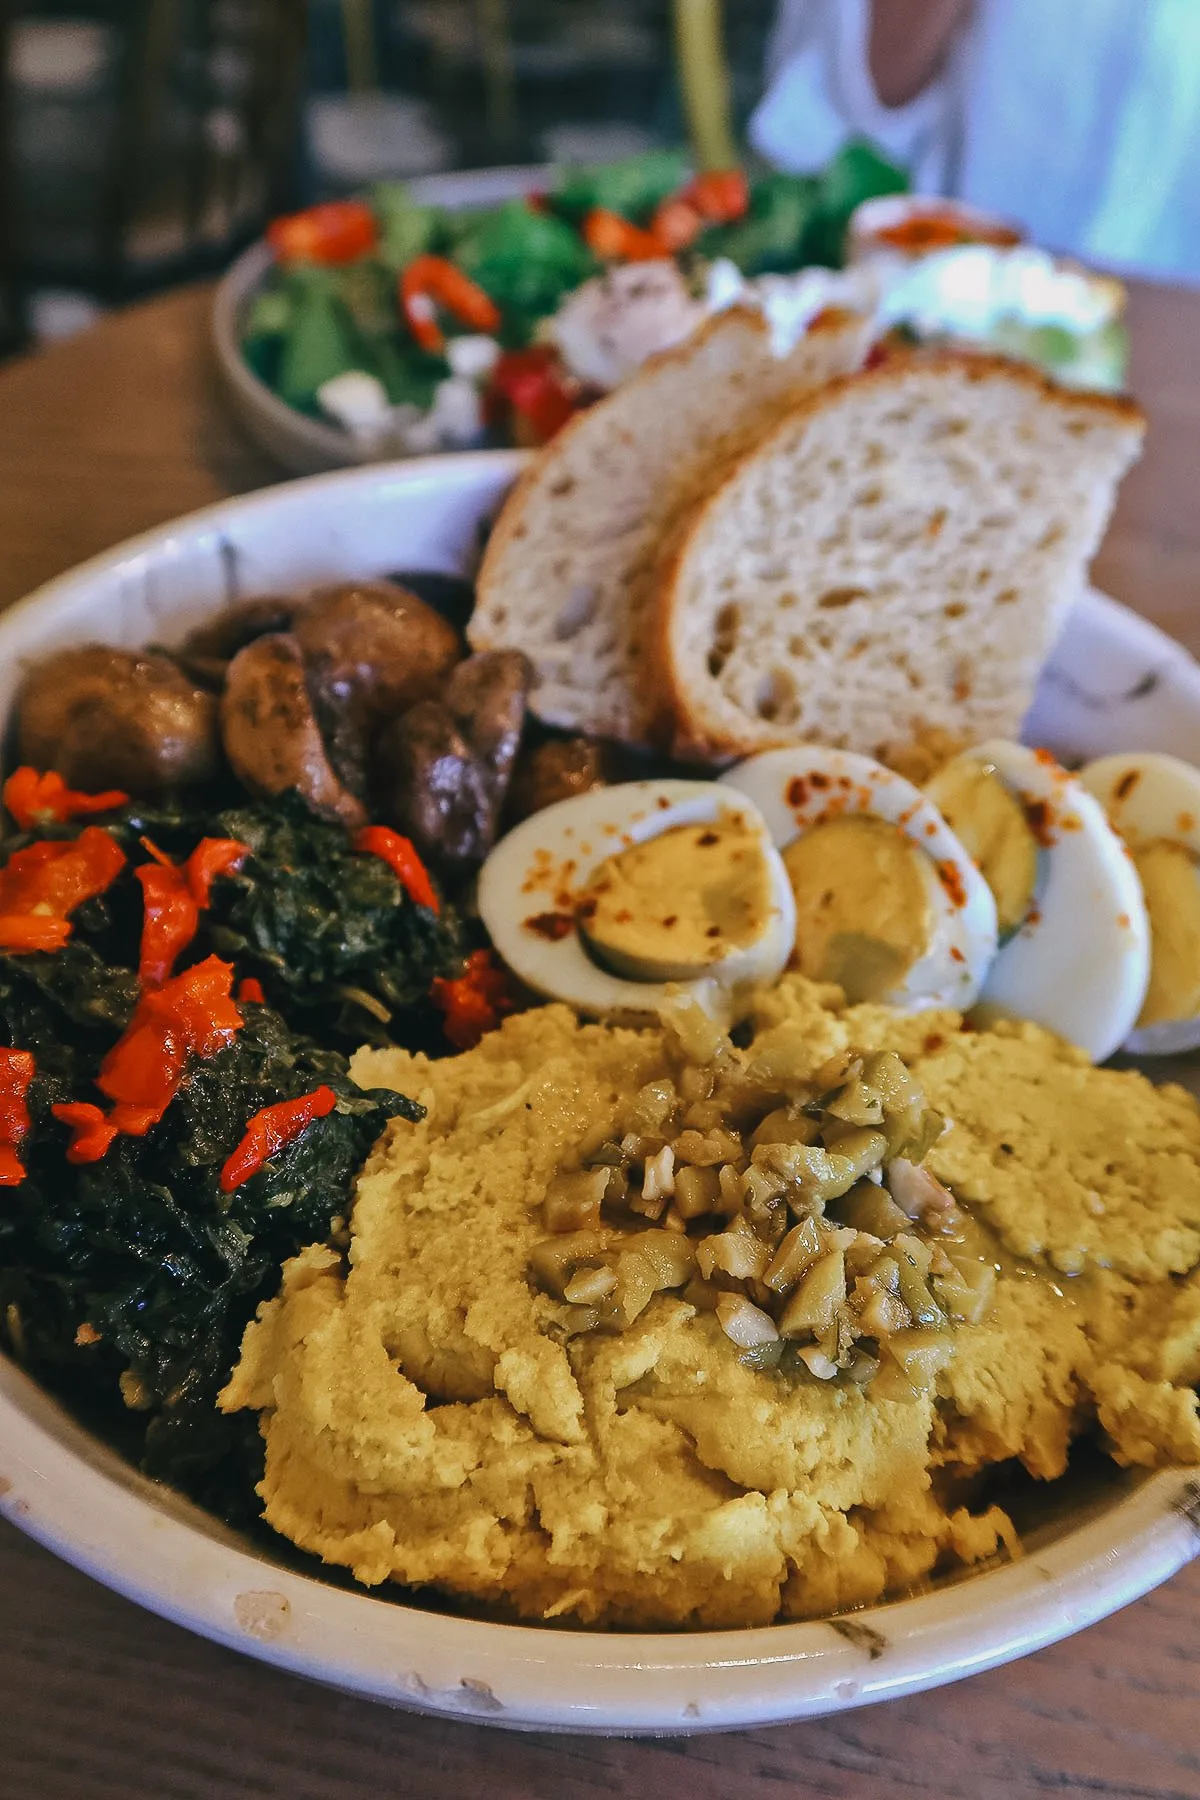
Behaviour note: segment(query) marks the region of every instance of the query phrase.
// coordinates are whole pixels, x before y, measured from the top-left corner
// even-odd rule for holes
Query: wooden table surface
[[[713,1737],[638,1742],[520,1735],[400,1713],[325,1691],[189,1636],[104,1590],[3,1525],[0,1529],[0,1800],[350,1800],[350,1796],[487,1796],[487,1800],[585,1800],[603,1794],[766,1800],[784,1791],[857,1800],[901,1800],[917,1793],[945,1800],[1009,1800],[1017,1794],[1103,1795],[1120,1800],[1200,1800],[1200,1562],[1127,1611],[1029,1659],[931,1694],[808,1724]],[[192,289],[109,318],[82,338],[0,371],[0,607],[67,567],[141,529],[278,476],[236,433],[212,387],[204,347],[206,291]],[[1200,294],[1143,286],[1132,295],[1133,385],[1151,417],[1146,457],[1128,480],[1096,573],[1099,583],[1200,650]]]

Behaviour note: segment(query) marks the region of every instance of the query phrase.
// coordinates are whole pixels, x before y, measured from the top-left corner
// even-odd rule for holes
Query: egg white
[[[788,877],[758,809],[713,781],[654,780],[619,784],[565,800],[533,815],[504,836],[483,863],[478,886],[478,910],[497,952],[523,983],[542,995],[562,1000],[589,1016],[654,1017],[669,994],[690,993],[710,1013],[728,1022],[736,1018],[754,984],[775,980],[786,965],[795,935],[795,908]],[[573,921],[573,907],[599,865],[612,855],[679,826],[715,822],[733,810],[758,834],[770,881],[772,912],[764,933],[752,944],[733,950],[699,977],[684,981],[627,979],[600,967],[589,954]],[[548,915],[562,923],[562,935],[554,939],[531,923]]]
[[[909,1011],[941,1006],[969,1007],[975,1001],[997,946],[997,923],[994,897],[944,818],[914,785],[866,756],[807,744],[766,752],[736,766],[721,779],[758,805],[776,846],[782,851],[810,827],[850,813],[873,816],[898,826],[928,858],[942,879],[929,882],[935,922],[929,949],[884,1001]]]
[[[1044,862],[1037,897],[1027,919],[995,956],[980,996],[989,1013],[1037,1022],[1082,1048],[1096,1063],[1105,1060],[1125,1042],[1141,1009],[1149,977],[1149,926],[1141,886],[1129,856],[1097,800],[1045,752],[997,738],[971,748],[963,760],[990,765],[1028,811],[1035,808],[1044,822]]]
[[[1078,780],[1098,801],[1121,838],[1132,846],[1144,841],[1161,839],[1177,843],[1200,859],[1200,772],[1175,757],[1159,753],[1123,753],[1101,758],[1083,767]],[[1125,1045],[1131,1052],[1144,1055],[1177,1054],[1200,1047],[1200,1017],[1162,1023],[1131,1031]]]

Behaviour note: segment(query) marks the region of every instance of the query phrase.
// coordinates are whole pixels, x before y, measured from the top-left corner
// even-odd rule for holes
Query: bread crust
[[[997,379],[1024,387],[1031,395],[1079,418],[1098,418],[1141,439],[1146,422],[1143,410],[1130,395],[1066,388],[1034,366],[995,354],[952,349],[894,354],[876,366],[836,377],[791,405],[777,410],[770,427],[727,466],[718,485],[688,510],[661,552],[647,627],[648,663],[662,692],[664,711],[674,719],[673,753],[681,759],[716,764],[797,742],[796,731],[756,731],[752,740],[715,728],[701,713],[681,669],[676,638],[683,605],[681,587],[696,539],[724,503],[728,491],[754,462],[773,457],[782,439],[803,429],[805,422],[838,406],[847,391],[898,389],[915,373],[954,373],[975,384]]]

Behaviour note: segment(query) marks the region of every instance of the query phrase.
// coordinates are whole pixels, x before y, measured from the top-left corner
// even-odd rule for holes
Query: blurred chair
[[[0,99],[0,277],[19,291],[39,287],[78,288],[110,302],[216,269],[260,231],[266,219],[291,203],[298,183],[300,115],[306,76],[307,6],[296,0],[0,0],[0,45],[7,39]]]

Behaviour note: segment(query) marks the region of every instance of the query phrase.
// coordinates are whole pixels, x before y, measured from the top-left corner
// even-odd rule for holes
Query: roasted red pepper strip
[[[72,1136],[66,1152],[67,1162],[77,1165],[86,1164],[100,1160],[110,1147],[119,1130],[118,1124],[93,1103],[69,1102],[52,1105],[52,1115],[71,1128]]]
[[[474,331],[491,333],[501,324],[501,312],[488,294],[446,258],[423,253],[407,265],[399,277],[398,292],[400,308],[417,343],[433,355],[444,351],[445,339],[437,319],[437,308],[443,308]]]
[[[372,209],[360,201],[341,200],[323,203],[273,221],[266,231],[267,241],[281,263],[310,262],[329,265],[344,264],[368,253],[377,243],[378,229]]]
[[[254,1004],[266,1005],[266,996],[261,984],[255,977],[247,977],[242,980],[237,990],[236,998],[239,1005]]]
[[[374,855],[385,862],[413,901],[437,914],[440,910],[440,902],[434,890],[428,873],[410,840],[386,827],[368,826],[361,829],[352,840],[355,851]]]
[[[13,854],[0,873],[0,914],[44,913],[63,920],[83,902],[106,891],[126,863],[125,853],[106,830],[89,826],[73,841],[41,841]]]
[[[69,921],[46,914],[0,914],[0,951],[15,955],[39,952],[54,952],[62,949],[70,937],[72,928]]]
[[[468,955],[463,975],[455,979],[435,978],[431,985],[432,998],[445,1015],[444,1031],[449,1041],[461,1050],[473,1048],[485,1034],[498,1026],[502,1017],[516,1008],[505,972],[495,964],[491,951],[480,949]]]
[[[323,1084],[310,1094],[271,1105],[256,1113],[249,1121],[242,1141],[224,1164],[220,1177],[220,1188],[227,1193],[232,1192],[261,1169],[270,1158],[299,1137],[313,1121],[329,1114],[336,1107],[336,1094]]]
[[[129,1026],[105,1058],[96,1082],[101,1091],[117,1103],[110,1116],[130,1135],[142,1135],[162,1117],[178,1089],[189,1052],[208,1057],[231,1042],[244,1023],[231,997],[233,967],[215,957],[210,957],[143,996]]]
[[[31,1120],[26,1097],[35,1072],[34,1056],[29,1052],[17,1049],[0,1048],[0,1186],[17,1186],[25,1179],[25,1170],[18,1153],[31,1128]]]
[[[212,884],[215,879],[236,872],[250,853],[250,846],[237,840],[205,837],[192,852],[184,866],[189,889],[195,902],[202,910],[210,906]]]
[[[14,771],[4,784],[3,793],[4,804],[18,825],[25,831],[49,823],[61,823],[78,816],[113,810],[126,804],[130,796],[119,789],[90,794],[68,789],[61,775],[51,770],[42,774],[29,765],[24,765]]]
[[[210,904],[213,880],[238,868],[249,853],[249,846],[235,840],[204,838],[181,867],[175,864],[146,837],[141,843],[155,860],[134,870],[144,892],[144,918],[139,963],[139,977],[144,987],[158,987],[169,978],[180,955],[192,942],[198,928],[200,911]]]
[[[151,862],[138,867],[134,872],[143,889],[143,919],[138,974],[143,987],[160,987],[169,977],[179,956],[194,939],[199,923],[199,908],[191,894],[183,871],[173,865]]]
[[[547,443],[579,409],[578,397],[570,386],[555,352],[550,346],[540,345],[523,350],[503,352],[493,367],[488,386],[488,410],[494,424],[504,424],[507,413],[511,411],[517,440],[527,445]]]
[[[582,230],[585,241],[594,254],[604,260],[643,261],[663,258],[668,252],[652,231],[638,227],[611,210],[597,207],[590,210],[584,217]]]

